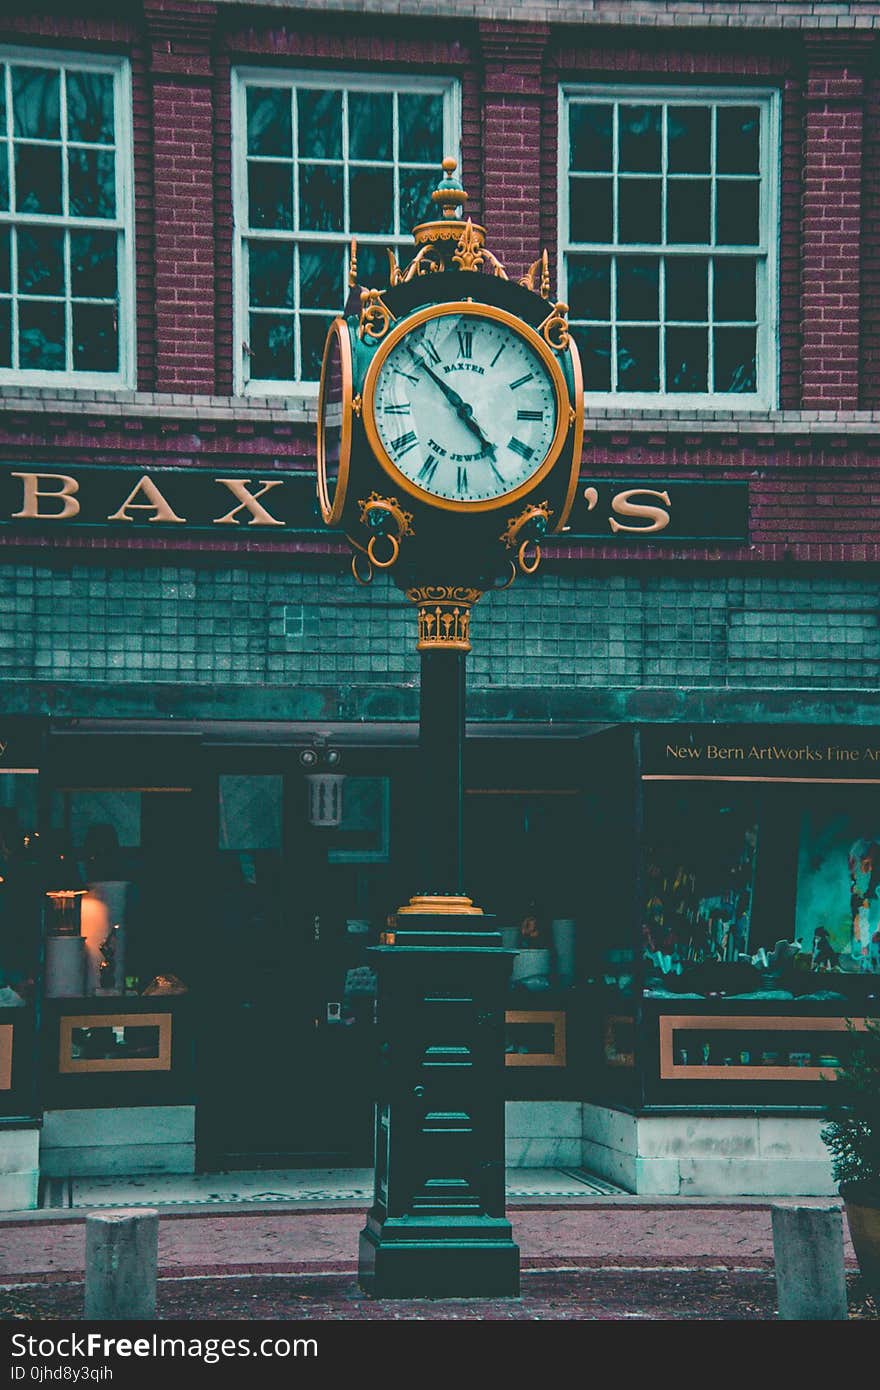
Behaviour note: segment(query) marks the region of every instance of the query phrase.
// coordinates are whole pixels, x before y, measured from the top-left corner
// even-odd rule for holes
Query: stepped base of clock
[[[483,909],[474,905],[471,899],[465,896],[432,894],[418,894],[412,896],[408,903],[398,909],[398,914],[455,915],[483,915]]]
[[[370,1213],[359,1241],[359,1284],[368,1295],[381,1298],[457,1297],[517,1297],[520,1292],[520,1262],[518,1246],[513,1242],[510,1224],[504,1218],[450,1219],[401,1217],[381,1220]]]
[[[505,1214],[504,1089],[504,1006],[513,952],[504,949],[492,915],[416,911],[400,919],[392,942],[368,950],[378,980],[376,1122],[374,1199],[359,1241],[359,1279],[364,1290],[377,1297],[438,1297],[515,1296],[519,1290],[519,1255]]]

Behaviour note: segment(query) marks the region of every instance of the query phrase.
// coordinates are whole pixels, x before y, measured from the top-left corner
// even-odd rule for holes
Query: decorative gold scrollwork
[[[537,542],[527,538],[522,541],[519,547],[517,555],[517,562],[522,573],[529,575],[536,572],[541,562],[541,547]],[[530,560],[528,556],[528,546],[534,546]]]
[[[472,219],[468,217],[452,257],[452,261],[461,271],[470,272],[476,271],[483,264],[483,244],[482,239],[474,229]]]
[[[514,549],[523,539],[535,540],[546,534],[554,513],[546,500],[538,504],[529,503],[517,516],[508,518],[507,527],[500,537],[503,544],[509,549]]]
[[[547,344],[556,352],[565,352],[568,348],[570,340],[567,317],[569,306],[562,302],[556,302],[550,315],[539,325],[538,329]]]
[[[362,397],[360,393],[353,396],[351,404],[352,412],[360,419],[362,408]]]
[[[525,275],[520,278],[518,284],[535,293],[535,280],[540,270],[539,293],[544,300],[549,299],[550,283],[548,254],[545,248],[540,258],[531,265]]]
[[[371,562],[367,558],[366,565],[366,573],[363,575],[359,573],[358,562],[362,552],[358,550],[352,554],[351,565],[352,574],[356,582],[360,585],[365,586],[371,583],[373,576],[373,567]]]
[[[389,262],[389,285],[393,287],[403,283],[403,275],[393,250],[387,247],[387,254]]]
[[[397,497],[385,497],[373,491],[367,499],[359,499],[360,520],[363,525],[373,528],[380,534],[390,534],[389,523],[392,523],[398,537],[413,535],[413,514],[404,510],[400,505]]]
[[[418,636],[417,650],[436,650],[441,649],[470,651],[470,610],[483,594],[481,590],[466,587],[432,585],[407,590],[407,598],[418,607]]]
[[[384,569],[393,567],[399,555],[400,547],[397,537],[393,532],[371,535],[367,548],[368,559],[375,568]],[[390,554],[385,560],[378,557],[376,549],[377,543],[387,542],[390,547]]]
[[[509,560],[510,571],[509,576],[501,583],[494,585],[494,590],[500,592],[510,587],[515,580],[517,571],[515,563]]]
[[[395,317],[384,302],[380,291],[375,289],[364,289],[361,294],[361,306],[358,335],[362,341],[367,337],[375,341],[380,340],[387,332]]]

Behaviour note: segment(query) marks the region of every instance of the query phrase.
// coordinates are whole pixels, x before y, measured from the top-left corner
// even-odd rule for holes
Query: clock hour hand
[[[410,346],[409,353],[422,369],[428,374],[454,407],[460,419],[479,439],[486,454],[492,457],[495,453],[495,445],[487,438],[474,416],[472,407],[433,370],[425,358]],[[493,465],[493,471],[500,477]]]

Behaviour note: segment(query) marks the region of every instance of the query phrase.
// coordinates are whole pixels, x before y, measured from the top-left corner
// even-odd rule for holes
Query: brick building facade
[[[738,539],[708,525],[660,537],[585,525],[546,547],[543,571],[479,605],[470,660],[471,806],[493,805],[528,870],[510,884],[501,847],[477,877],[511,928],[537,902],[549,951],[552,922],[578,922],[575,983],[553,956],[541,1026],[552,1016],[552,1045],[512,1033],[511,1055],[556,1058],[511,1073],[511,1161],[582,1163],[636,1191],[827,1191],[827,1164],[816,1138],[817,1075],[835,1049],[793,1045],[780,1078],[759,1027],[748,1049],[701,1039],[703,1080],[682,1038],[661,1028],[669,996],[716,997],[718,980],[685,990],[688,967],[743,967],[756,948],[799,939],[801,957],[816,958],[807,859],[843,854],[829,826],[872,847],[880,831],[868,756],[879,719],[877,425],[880,393],[880,4],[647,0],[502,4],[147,0],[119,16],[103,4],[7,6],[0,20],[0,261],[0,685],[8,814],[79,857],[84,882],[138,882],[128,948],[138,986],[169,973],[192,985],[192,1010],[173,995],[175,1050],[167,1067],[117,1074],[89,1038],[95,1009],[124,1017],[135,1004],[82,1002],[66,1034],[75,988],[45,988],[50,963],[36,939],[0,978],[2,1029],[22,1031],[7,1074],[8,1206],[34,1203],[39,1133],[44,1175],[362,1152],[365,1140],[321,1108],[326,1076],[356,1078],[348,1042],[365,1025],[331,1028],[325,1006],[344,992],[319,951],[306,964],[265,925],[277,919],[292,940],[342,949],[407,897],[405,819],[418,811],[412,786],[418,671],[410,607],[390,583],[354,586],[346,546],[307,510],[282,528],[177,524],[136,487],[147,475],[174,509],[181,472],[213,479],[314,478],[317,363],[326,326],[345,300],[348,239],[358,237],[363,275],[380,274],[382,245],[402,247],[444,153],[458,157],[471,213],[512,279],[548,250],[551,281],[567,304],[586,373],[582,485],[692,486],[696,511],[708,483],[738,484],[748,515]],[[218,851],[240,857],[252,929],[265,931],[258,1027],[242,1024],[245,997],[197,963],[215,950],[205,916]],[[280,1039],[264,1017],[288,1006],[264,986],[274,970],[290,980],[300,1048],[319,1022],[328,1068],[296,1094],[297,1122],[269,1123],[270,1101],[246,1080]],[[781,819],[789,825],[774,887],[758,857],[752,942],[706,929],[748,828]],[[626,889],[546,888],[554,836],[577,858],[609,777]],[[300,751],[335,740],[364,805],[330,851],[306,816]],[[658,847],[663,819],[716,829],[692,834],[706,868],[691,902],[650,920],[651,885],[675,879]],[[711,788],[680,779],[649,733],[705,751],[709,726],[749,764]],[[825,1003],[813,988],[806,1014],[875,1013],[872,879],[865,956]],[[845,749],[811,781],[752,766],[748,745]],[[659,1111],[705,1115],[690,1152],[664,1157]],[[186,949],[144,949],[151,911],[171,896]],[[85,862],[87,829],[111,825],[122,856],[100,881]],[[91,478],[114,477],[117,523],[83,524]],[[240,1125],[224,1122],[220,1074],[205,1057],[239,1068]],[[200,869],[180,894],[168,837],[187,833]],[[776,971],[769,992],[783,1014],[804,994]],[[243,1037],[241,1057],[206,999],[214,989]],[[741,1165],[734,1174],[718,1128],[740,1122]],[[771,1165],[774,1153],[798,1160],[787,1180]],[[70,1116],[94,1115],[87,1142]],[[561,1026],[568,1030],[568,1065],[559,1067]],[[836,955],[856,959],[857,929]],[[744,1019],[773,1005],[734,1005]]]

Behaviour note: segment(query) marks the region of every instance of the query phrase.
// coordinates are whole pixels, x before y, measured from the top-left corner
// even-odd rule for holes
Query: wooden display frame
[[[816,1081],[835,1078],[835,1069],[818,1067],[786,1065],[776,1066],[735,1065],[731,1066],[681,1064],[674,1061],[673,1037],[676,1032],[689,1031],[748,1032],[846,1032],[848,1020],[844,1017],[694,1015],[663,1015],[658,1018],[659,1031],[660,1079],[665,1080],[780,1081]],[[866,1029],[866,1019],[853,1017],[849,1021],[859,1030]]]
[[[510,1010],[505,1012],[505,1023],[516,1024],[552,1024],[554,1031],[554,1052],[525,1054],[519,1053],[505,1053],[505,1066],[550,1067],[564,1067],[566,1063],[566,1016],[564,1011],[534,1011]]]
[[[0,1028],[0,1091],[7,1091],[12,1089],[12,1069],[14,1024],[2,1024]]]
[[[74,1074],[141,1071],[169,1071],[171,1067],[172,1041],[172,1015],[168,1013],[128,1013],[118,1014],[68,1015],[59,1020],[59,1054],[58,1069],[60,1074]],[[158,1051],[156,1057],[118,1058],[73,1058],[72,1053],[72,1033],[75,1028],[99,1028],[130,1027],[156,1027],[158,1031]]]

